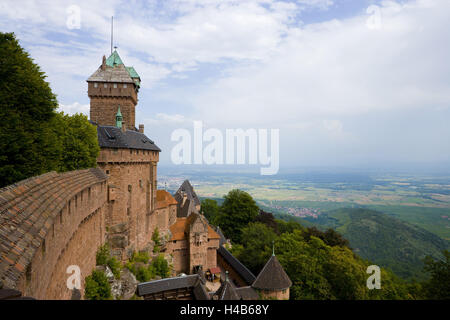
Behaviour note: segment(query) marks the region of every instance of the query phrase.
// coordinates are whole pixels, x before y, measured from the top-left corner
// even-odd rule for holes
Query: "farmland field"
[[[224,173],[196,171],[185,173],[175,172],[160,170],[159,188],[166,188],[171,191],[175,192],[184,179],[189,179],[200,197],[209,198],[221,198],[231,190],[236,188],[246,191],[251,194],[261,208],[279,214],[286,214],[313,222],[329,211],[341,208],[364,208],[377,210],[399,219],[419,226],[446,240],[450,240],[450,176],[437,175],[401,174],[348,173],[308,172],[278,175],[271,177],[245,173]]]

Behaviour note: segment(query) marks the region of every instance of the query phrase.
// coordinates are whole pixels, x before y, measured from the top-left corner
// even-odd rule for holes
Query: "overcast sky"
[[[110,18],[114,15],[115,44],[125,65],[134,67],[141,77],[142,82],[135,122],[145,124],[145,132],[162,149],[161,164],[170,164],[170,151],[175,143],[170,141],[170,133],[177,128],[193,129],[192,120],[202,120],[206,128],[280,128],[280,167],[321,165],[326,166],[361,166],[378,167],[409,164],[449,165],[450,158],[450,0],[420,0],[388,1],[363,0],[235,1],[221,0],[131,1],[44,1],[7,0],[0,3],[0,32],[15,32],[21,43],[45,72],[63,110],[70,113],[79,112],[90,114],[86,79],[100,66],[102,56],[110,54]],[[68,26],[73,3],[80,7],[80,28],[71,30]]]

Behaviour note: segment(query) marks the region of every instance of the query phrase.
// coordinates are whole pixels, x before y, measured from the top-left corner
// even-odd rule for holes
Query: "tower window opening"
[[[105,82],[104,84],[104,88],[107,88],[107,84]]]

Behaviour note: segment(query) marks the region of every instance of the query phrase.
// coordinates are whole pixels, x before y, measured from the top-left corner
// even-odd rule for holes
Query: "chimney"
[[[144,125],[143,124],[139,124],[139,131],[140,133],[144,133]]]
[[[105,54],[102,59],[102,61],[101,70],[105,70],[106,68],[106,59]]]
[[[122,129],[121,127],[122,132],[124,132],[125,134],[126,130],[126,123],[124,122],[122,122]]]

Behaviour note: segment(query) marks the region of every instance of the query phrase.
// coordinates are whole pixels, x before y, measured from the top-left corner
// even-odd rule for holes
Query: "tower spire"
[[[122,128],[122,126],[123,118],[120,110],[120,106],[119,104],[118,109],[116,116],[116,127],[121,128]]]

